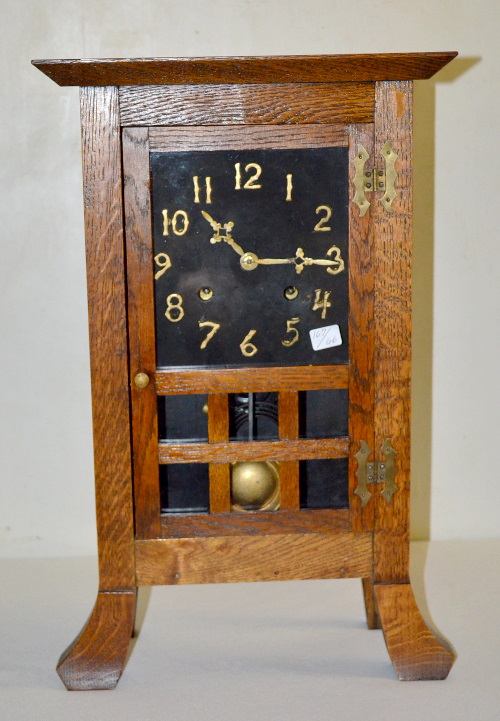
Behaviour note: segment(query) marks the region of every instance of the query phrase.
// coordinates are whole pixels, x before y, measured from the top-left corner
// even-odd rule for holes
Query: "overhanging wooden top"
[[[61,86],[101,86],[178,84],[283,83],[367,82],[376,81],[426,79],[432,76],[456,56],[456,52],[430,52],[424,53],[302,56],[236,57],[149,58],[145,59],[100,59],[32,60],[34,65]]]

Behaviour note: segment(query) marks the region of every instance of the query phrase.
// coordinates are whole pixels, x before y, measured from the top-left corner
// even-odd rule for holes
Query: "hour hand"
[[[215,232],[210,241],[213,244],[223,241],[230,245],[241,257],[244,253],[243,249],[234,240],[231,235],[232,228],[234,227],[234,222],[230,221],[224,224],[221,224],[214,220],[210,214],[203,210],[201,212],[203,216],[211,226]]]

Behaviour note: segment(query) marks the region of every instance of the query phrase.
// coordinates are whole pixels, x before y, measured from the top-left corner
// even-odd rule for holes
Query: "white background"
[[[461,56],[432,80],[415,83],[415,172],[414,395],[412,537],[442,539],[499,536],[500,487],[497,455],[500,397],[498,380],[500,251],[497,202],[500,158],[497,127],[500,110],[500,5],[497,0],[411,0],[231,0],[2,0],[0,111],[1,162],[0,283],[0,553],[7,555],[57,555],[92,554],[95,550],[95,531],[79,126],[78,89],[58,87],[29,64],[32,58],[127,57],[210,55],[356,53],[459,50]]]

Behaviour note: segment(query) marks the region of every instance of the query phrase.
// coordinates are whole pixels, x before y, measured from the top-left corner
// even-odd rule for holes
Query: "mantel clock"
[[[429,78],[454,57],[455,52],[346,56],[34,61],[35,65],[60,85],[80,85],[100,582],[95,609],[80,635],[63,655],[57,670],[68,689],[113,688],[122,671],[133,629],[138,585],[357,577],[362,579],[369,628],[382,628],[394,669],[401,679],[445,679],[455,657],[448,644],[427,627],[414,600],[408,573],[411,294],[412,80]]]

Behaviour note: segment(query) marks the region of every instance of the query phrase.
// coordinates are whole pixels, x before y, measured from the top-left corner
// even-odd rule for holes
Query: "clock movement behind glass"
[[[446,678],[455,656],[447,643],[425,625],[413,596],[408,573],[411,292],[411,80],[428,78],[453,58],[455,53],[345,56],[35,61],[35,65],[61,85],[81,85],[81,103],[97,512],[100,581],[96,606],[81,634],[62,656],[57,670],[68,689],[113,688],[122,672],[133,627],[138,585],[357,577],[362,579],[369,628],[382,628],[395,671],[401,679]]]

